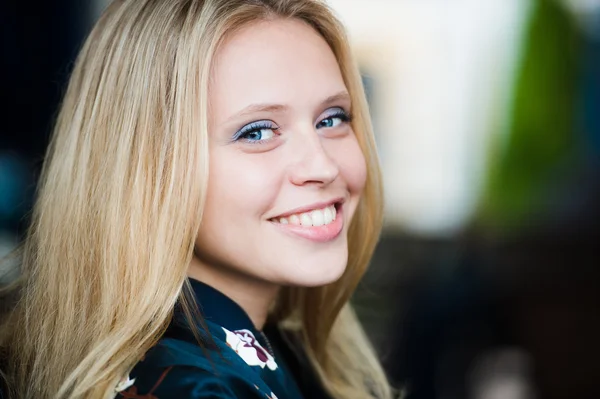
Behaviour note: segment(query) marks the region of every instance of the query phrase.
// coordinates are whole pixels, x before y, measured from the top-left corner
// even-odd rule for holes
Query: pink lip
[[[273,225],[284,233],[289,234],[313,241],[318,242],[328,242],[333,240],[339,236],[343,229],[344,222],[343,217],[343,208],[342,204],[336,205],[337,213],[336,218],[331,224],[320,226],[309,226],[311,227],[289,224],[281,224],[276,222],[272,222]],[[295,212],[289,214],[300,213],[303,211]],[[319,208],[307,208],[310,209],[321,209]]]

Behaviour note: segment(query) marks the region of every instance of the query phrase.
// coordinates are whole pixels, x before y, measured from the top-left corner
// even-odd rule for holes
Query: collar
[[[265,349],[271,347],[264,333],[256,329],[252,321],[248,315],[238,303],[213,287],[192,278],[188,278],[192,291],[194,303],[199,311],[201,317],[198,326],[202,344],[210,348],[216,348],[215,338],[224,341],[226,337],[223,328],[229,331],[249,330]],[[175,307],[172,321],[162,337],[186,341],[197,345],[199,342],[191,330],[188,322],[178,302]]]
[[[251,319],[241,306],[232,299],[216,289],[204,283],[189,277],[189,281],[195,298],[194,298],[202,316],[207,321],[219,325],[230,331],[242,330],[243,329],[250,330],[255,336],[260,333],[255,327]]]
[[[293,392],[299,392],[297,384],[291,375],[297,377],[305,397],[324,399],[330,399],[320,384],[319,378],[312,368],[303,350],[294,337],[282,334],[275,324],[265,324],[265,334],[256,329],[249,316],[238,303],[213,287],[194,279],[189,278],[195,303],[212,334],[202,336],[205,345],[210,348],[214,347],[215,332],[221,336],[220,340],[226,340],[221,327],[233,332],[239,330],[249,330],[259,342],[263,348],[268,348],[271,353],[276,348],[276,362],[281,367],[278,372],[288,375],[285,385]],[[177,305],[172,322],[165,334],[166,337],[184,340],[194,344],[198,343],[187,326],[185,318]],[[270,387],[281,386],[281,375],[269,371],[265,367],[262,377]],[[299,394],[294,396],[286,395],[285,397],[293,397],[300,398]],[[285,392],[286,388],[279,388],[281,392]],[[269,343],[272,338],[274,347]],[[291,362],[289,368],[286,362]]]

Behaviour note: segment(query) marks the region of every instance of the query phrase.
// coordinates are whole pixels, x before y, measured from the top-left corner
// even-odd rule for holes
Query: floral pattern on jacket
[[[250,366],[259,366],[263,369],[266,365],[270,370],[274,370],[278,367],[272,355],[262,347],[251,331],[245,329],[233,331],[233,332],[223,328],[226,335],[226,344],[230,347]]]

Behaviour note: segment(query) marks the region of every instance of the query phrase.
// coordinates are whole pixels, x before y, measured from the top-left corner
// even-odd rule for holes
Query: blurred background
[[[386,184],[386,226],[371,268],[356,294],[353,302],[381,357],[393,385],[404,388],[408,399],[491,399],[600,398],[600,109],[600,0],[328,0],[346,25],[363,75],[372,113]],[[0,94],[0,257],[16,246],[24,232],[51,127],[73,61],[89,29],[109,0],[81,1],[76,0],[28,1],[7,0],[0,3],[0,70],[4,77]]]

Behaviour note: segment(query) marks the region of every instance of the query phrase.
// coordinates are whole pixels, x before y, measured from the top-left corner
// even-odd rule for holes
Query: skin
[[[331,116],[344,110],[351,113],[351,102],[337,62],[329,46],[312,28],[300,21],[276,19],[256,22],[241,29],[228,38],[218,52],[209,89],[210,107],[209,134],[210,171],[206,205],[193,259],[189,268],[189,275],[214,287],[234,300],[247,312],[257,328],[262,329],[269,309],[281,286],[320,286],[336,281],[345,270],[348,256],[347,232],[366,180],[365,160],[350,123]],[[328,242],[319,242],[288,233],[270,219],[298,208],[334,200],[343,200],[343,229],[338,236]],[[235,141],[236,132],[255,121],[266,121],[277,129],[262,129]],[[268,108],[257,109],[257,105],[271,104]]]

